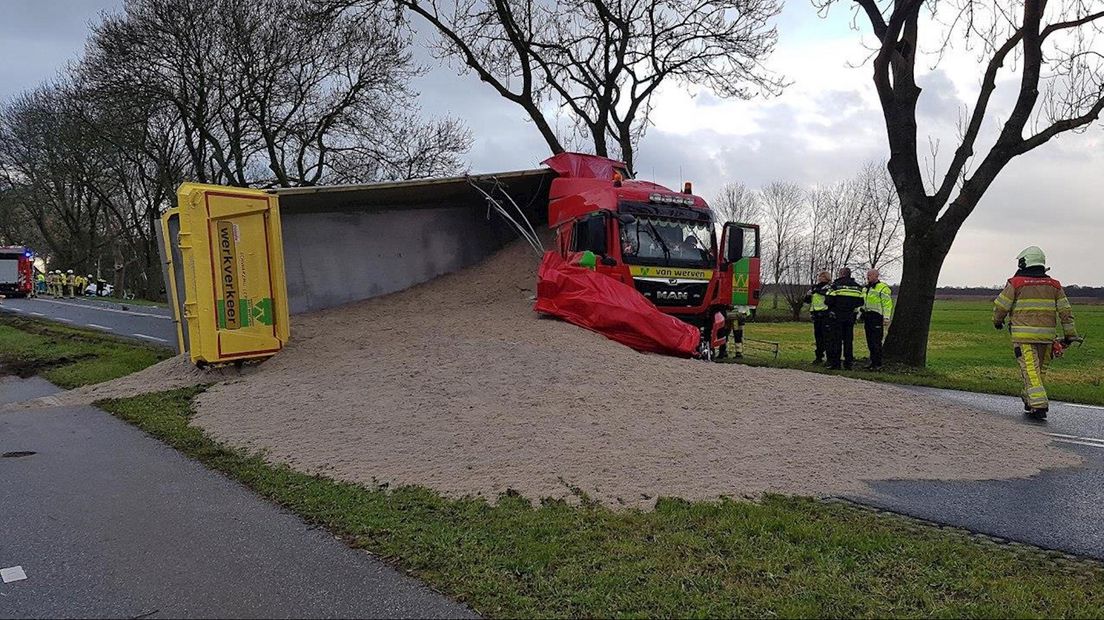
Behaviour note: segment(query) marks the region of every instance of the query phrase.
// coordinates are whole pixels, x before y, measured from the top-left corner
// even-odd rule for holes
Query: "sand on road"
[[[1080,457],[1054,446],[1040,430],[883,384],[796,371],[700,362],[641,354],[572,325],[537,316],[532,310],[537,260],[525,245],[514,244],[479,265],[396,294],[294,318],[289,347],[251,374],[216,385],[198,398],[195,423],[220,440],[258,450],[297,469],[366,484],[425,485],[451,496],[480,495],[492,500],[509,488],[531,498],[572,497],[572,486],[609,505],[650,506],[658,495],[692,499],[755,495],[765,492],[830,495],[862,490],[867,479],[985,479],[1030,476],[1045,468],[1076,465]]]

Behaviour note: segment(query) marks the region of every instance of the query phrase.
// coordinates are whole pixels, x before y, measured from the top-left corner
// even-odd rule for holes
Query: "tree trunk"
[[[938,279],[942,265],[949,249],[949,243],[930,238],[934,233],[934,225],[922,234],[910,234],[906,231],[902,276],[897,302],[889,332],[886,339],[884,356],[886,361],[916,367],[925,367],[930,324]]]

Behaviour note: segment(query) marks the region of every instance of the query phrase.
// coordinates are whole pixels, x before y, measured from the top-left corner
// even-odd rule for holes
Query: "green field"
[[[875,373],[859,371],[835,371],[874,380],[960,389],[970,391],[1018,395],[1021,388],[1019,373],[1007,332],[994,330],[991,319],[992,304],[980,301],[937,301],[929,341],[928,368],[922,371],[891,369]],[[1073,310],[1079,332],[1087,341],[1051,364],[1046,383],[1050,396],[1057,400],[1104,405],[1104,305],[1076,305]],[[810,363],[813,357],[812,325],[808,322],[753,322],[745,325],[745,339],[780,342],[780,354],[777,363],[773,358],[773,353],[756,342],[749,342],[742,363],[788,367],[819,372],[830,372]],[[861,324],[856,326],[855,353],[857,360],[868,356]]]

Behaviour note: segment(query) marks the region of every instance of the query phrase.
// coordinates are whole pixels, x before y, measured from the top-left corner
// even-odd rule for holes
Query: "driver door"
[[[732,275],[721,285],[730,290],[731,303],[735,308],[753,309],[758,305],[760,294],[760,231],[758,225],[729,222],[724,225],[722,236],[720,261],[722,271],[727,271]]]

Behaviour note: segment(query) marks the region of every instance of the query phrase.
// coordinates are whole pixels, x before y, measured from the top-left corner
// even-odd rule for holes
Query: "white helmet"
[[[1030,246],[1022,251],[1017,257],[1018,264],[1021,269],[1032,267],[1045,267],[1046,261],[1045,253],[1038,246]]]

